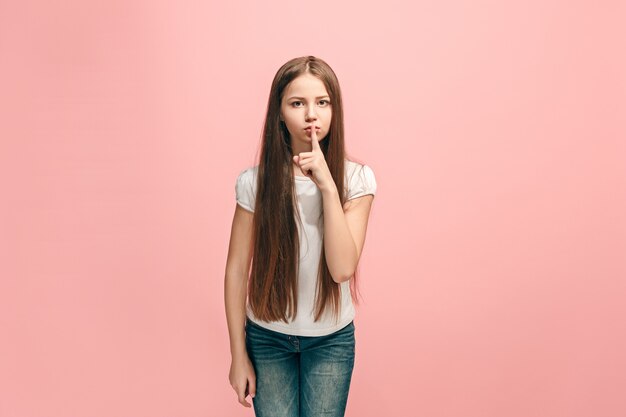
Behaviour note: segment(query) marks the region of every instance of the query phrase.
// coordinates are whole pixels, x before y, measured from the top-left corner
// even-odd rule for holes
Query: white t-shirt
[[[303,223],[302,228],[296,217],[295,221],[299,231],[300,243],[300,259],[298,281],[298,309],[295,319],[287,323],[280,321],[267,322],[256,318],[252,312],[249,303],[246,304],[246,313],[249,319],[262,327],[282,333],[301,336],[321,336],[330,334],[346,326],[353,320],[355,313],[349,288],[350,280],[340,283],[341,301],[341,308],[338,322],[336,322],[328,306],[319,322],[314,322],[316,284],[322,246],[323,230],[323,209],[321,192],[311,178],[295,175],[296,188],[299,213]],[[374,174],[370,167],[346,159],[344,183],[347,190],[347,201],[368,194],[375,195],[377,186]],[[254,211],[258,165],[242,170],[237,179],[235,188],[237,203],[248,211]]]

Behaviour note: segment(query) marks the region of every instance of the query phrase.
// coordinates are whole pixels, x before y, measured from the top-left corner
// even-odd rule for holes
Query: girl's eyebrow
[[[301,97],[293,96],[288,99],[288,100],[296,98],[299,99],[304,99],[304,97]],[[318,99],[327,97],[330,98],[328,95],[323,95],[325,96],[321,96],[315,97]]]

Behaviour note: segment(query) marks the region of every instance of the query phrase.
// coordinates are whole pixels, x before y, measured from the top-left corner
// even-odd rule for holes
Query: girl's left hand
[[[307,177],[311,178],[320,189],[323,190],[335,185],[334,181],[330,172],[322,151],[320,147],[315,128],[311,127],[311,135],[312,151],[310,152],[302,152],[294,156],[293,160],[295,164],[299,165],[302,171]]]

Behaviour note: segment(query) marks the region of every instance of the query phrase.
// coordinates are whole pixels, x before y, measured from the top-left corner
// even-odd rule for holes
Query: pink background
[[[223,299],[223,280],[237,173],[255,163],[270,83],[277,69],[290,58],[311,54],[324,58],[336,71],[343,89],[349,155],[372,166],[379,182],[360,270],[362,301],[356,317],[357,358],[346,416],[518,417],[522,416],[626,416],[626,60],[625,2],[616,1],[461,1],[415,2],[299,1],[249,2],[77,1],[0,1],[0,417],[91,417],[252,416],[253,410],[240,406],[228,381],[230,358]]]

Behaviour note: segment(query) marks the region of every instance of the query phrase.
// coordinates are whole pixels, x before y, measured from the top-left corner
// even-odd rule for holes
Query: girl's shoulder
[[[348,200],[369,194],[376,195],[377,185],[373,169],[368,165],[346,159],[345,164],[345,170],[346,174],[345,181],[345,185],[347,189],[347,200]]]
[[[244,169],[239,172],[237,179],[238,182],[243,181],[249,181],[255,178],[257,174],[258,170],[258,165],[254,165],[256,166],[251,166]]]
[[[371,169],[369,166],[364,163],[359,162],[347,159],[345,159],[345,169],[347,174],[352,174],[355,172],[367,169]]]
[[[254,211],[256,192],[256,177],[258,170],[258,165],[254,166],[248,167],[240,171],[236,180],[235,189],[236,199],[239,204],[240,205],[249,211]]]

